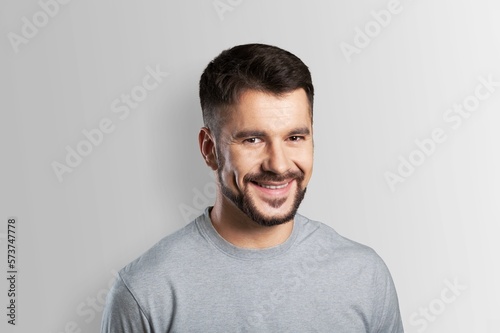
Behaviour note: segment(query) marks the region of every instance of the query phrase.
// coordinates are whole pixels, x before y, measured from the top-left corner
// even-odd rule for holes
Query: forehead
[[[276,95],[256,90],[246,90],[241,94],[237,104],[229,108],[222,130],[229,134],[234,134],[234,132],[244,130],[259,130],[271,133],[273,132],[286,131],[294,127],[311,128],[311,115],[309,101],[304,90],[300,88],[291,92],[280,95]]]

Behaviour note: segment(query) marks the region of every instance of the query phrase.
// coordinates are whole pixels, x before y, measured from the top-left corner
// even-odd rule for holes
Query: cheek
[[[225,158],[224,164],[222,170],[223,177],[225,178],[227,184],[230,184],[234,186],[240,187],[243,178],[246,173],[245,171],[248,166],[246,163],[246,161],[237,154],[231,151],[229,151],[224,154],[224,160]]]
[[[306,183],[308,182],[311,176],[313,168],[313,156],[312,151],[305,152],[296,160],[296,164],[304,173],[305,178],[304,181]]]
[[[230,167],[226,171],[230,173],[233,178],[237,183],[238,187],[243,188],[245,185],[242,179],[248,174],[254,174],[260,172],[260,160],[259,155],[254,154],[244,153],[239,154],[236,152],[231,153],[233,154],[228,154],[228,156],[231,160]]]

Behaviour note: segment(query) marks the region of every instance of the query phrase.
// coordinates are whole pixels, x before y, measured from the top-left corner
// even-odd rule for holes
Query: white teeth
[[[280,189],[285,188],[288,184],[288,183],[281,185],[276,185],[278,186],[273,185],[269,185],[261,184],[259,183],[258,185],[265,188],[272,189]]]

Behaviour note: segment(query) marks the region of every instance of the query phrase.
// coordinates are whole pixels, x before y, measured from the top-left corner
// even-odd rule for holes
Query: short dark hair
[[[309,69],[298,57],[291,53],[275,46],[260,44],[244,44],[225,50],[208,64],[200,78],[199,87],[199,93],[204,123],[218,138],[221,122],[220,112],[237,103],[242,92],[249,89],[281,95],[303,87],[309,100],[311,121],[313,114],[313,103],[314,89]]]

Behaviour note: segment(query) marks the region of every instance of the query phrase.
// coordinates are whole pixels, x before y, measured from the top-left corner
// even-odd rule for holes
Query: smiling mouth
[[[266,184],[260,183],[255,182],[255,184],[261,187],[268,189],[281,189],[286,187],[287,185],[288,187],[289,182],[283,184],[277,185]]]
[[[290,179],[285,182],[265,182],[251,181],[252,184],[263,189],[270,190],[283,190],[288,188],[294,180],[295,179]]]

